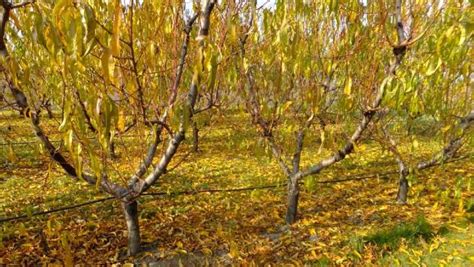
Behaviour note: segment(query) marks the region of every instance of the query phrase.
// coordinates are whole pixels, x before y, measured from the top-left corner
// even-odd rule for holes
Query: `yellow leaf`
[[[61,237],[61,244],[63,249],[64,255],[64,266],[70,267],[68,266],[74,266],[73,256],[72,253],[69,243],[69,239],[67,234],[62,234]]]
[[[419,146],[419,143],[416,139],[414,140],[413,141],[413,146],[416,150]]]
[[[60,12],[68,5],[72,4],[72,0],[60,0],[56,2],[52,12],[52,15],[56,24],[59,24],[60,18],[61,20]]]
[[[10,163],[13,163],[17,161],[17,158],[12,146],[13,145],[9,145],[8,150],[8,159]]]
[[[212,255],[213,253],[211,249],[207,248],[203,248],[202,251],[205,255]]]
[[[123,110],[119,111],[117,123],[117,128],[121,133],[125,128],[125,115],[123,111],[121,111]]]
[[[119,56],[120,52],[120,35],[121,15],[121,4],[120,0],[116,0],[115,3],[114,17],[112,33],[111,50],[113,56]]]
[[[461,197],[459,201],[458,210],[459,213],[464,213],[464,207],[463,198]]]
[[[354,255],[355,255],[360,259],[362,259],[362,255],[356,250],[353,250]]]
[[[232,258],[236,258],[239,257],[239,250],[237,244],[235,242],[231,241],[230,244],[230,250],[229,254]]]
[[[352,80],[350,76],[346,81],[346,83],[344,89],[344,94],[349,95],[351,95],[352,84]]]
[[[113,75],[113,71],[112,58],[112,54],[110,49],[106,48],[103,54],[101,59],[103,75],[104,75],[104,79],[106,80],[106,83],[110,83]]]

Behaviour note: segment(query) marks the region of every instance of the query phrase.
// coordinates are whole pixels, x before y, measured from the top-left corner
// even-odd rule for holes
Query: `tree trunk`
[[[199,150],[199,130],[196,122],[193,122],[193,152],[198,152]]]
[[[128,255],[131,256],[135,255],[140,252],[141,247],[140,244],[140,235],[138,217],[138,205],[136,201],[130,203],[122,202],[122,207],[124,212],[125,218],[127,224],[128,236]]]
[[[401,173],[400,177],[398,193],[397,194],[397,203],[402,204],[406,204],[407,202],[408,189],[409,189],[408,181],[406,178],[406,177],[405,173]]]
[[[288,198],[286,219],[286,223],[288,224],[292,224],[296,221],[298,204],[299,192],[299,188],[298,181],[299,176],[295,175],[292,175],[289,180],[288,189]]]

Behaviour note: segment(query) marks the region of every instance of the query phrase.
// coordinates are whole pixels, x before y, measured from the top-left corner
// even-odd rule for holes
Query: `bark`
[[[75,95],[76,96],[82,113],[89,128],[93,133],[96,133],[97,131],[95,127],[93,126],[91,118],[88,113],[85,105],[77,88],[73,88]]]
[[[390,134],[386,128],[381,128],[385,138],[388,142],[388,148],[395,158],[398,164],[399,168],[399,186],[397,195],[396,199],[397,203],[402,204],[406,204],[408,195],[409,186],[407,178],[409,174],[409,170],[405,162],[402,157],[402,156],[397,147],[397,144]]]
[[[296,136],[297,145],[296,146],[295,152],[293,155],[292,166],[293,164],[293,175],[289,177],[288,190],[288,198],[286,218],[286,224],[292,224],[296,221],[297,217],[297,213],[299,197],[299,179],[301,178],[300,167],[301,155],[303,148],[303,143],[305,134],[305,130],[309,127],[313,120],[314,116],[312,115],[306,122],[304,126],[299,130]]]
[[[148,149],[147,153],[144,159],[135,173],[131,178],[129,184],[130,186],[134,184],[145,174],[147,170],[151,165],[156,152],[158,146],[161,141],[161,140],[160,136],[163,129],[163,125],[158,125],[155,131],[155,136],[154,141],[150,145]]]
[[[0,29],[0,57],[7,58],[9,56],[5,41],[5,35],[6,27],[10,17],[10,11],[15,8],[23,6],[24,5],[14,5],[9,1],[1,0],[1,4],[4,10],[2,15],[2,19]],[[15,100],[16,105],[20,108],[20,115],[27,115],[26,112],[28,108],[28,103],[25,94],[14,85],[11,78],[5,71],[5,77],[8,82],[11,93]]]
[[[171,95],[169,99],[169,105],[173,105],[176,99],[178,91],[179,84],[180,84],[183,71],[186,59],[186,57],[188,53],[188,48],[190,40],[190,35],[192,28],[192,27],[198,16],[198,14],[195,14],[186,24],[184,29],[185,37],[184,41],[182,45],[178,68],[177,67],[175,78],[171,92]]]
[[[119,185],[109,181],[105,175],[102,175],[102,177],[96,177],[90,174],[86,173],[78,173],[74,166],[68,162],[68,161],[62,154],[53,144],[46,135],[40,125],[39,117],[36,113],[32,112],[31,117],[31,124],[35,134],[45,147],[49,154],[52,159],[61,166],[64,171],[71,177],[76,179],[80,177],[89,184],[94,186],[98,184],[100,185],[102,190],[118,198],[122,198],[124,196],[128,194],[126,190]],[[96,180],[100,179],[100,181]]]
[[[199,150],[199,130],[196,122],[193,122],[193,152],[198,152]]]
[[[288,197],[287,204],[286,223],[288,224],[292,224],[296,221],[297,217],[297,213],[299,197],[299,186],[298,182],[300,177],[300,174],[295,174],[297,175],[292,175],[289,180],[288,187]]]
[[[397,203],[401,204],[405,204],[407,203],[408,189],[409,189],[408,180],[406,179],[406,175],[405,175],[401,173],[400,176],[399,184],[399,188],[397,194]]]
[[[127,227],[128,233],[128,255],[133,256],[139,253],[141,249],[140,232],[139,228],[138,211],[138,204],[136,200],[130,203],[122,202],[122,206]]]
[[[54,114],[53,114],[51,105],[49,101],[49,99],[44,106],[45,110],[46,109],[48,116],[49,119],[53,119],[54,118]]]

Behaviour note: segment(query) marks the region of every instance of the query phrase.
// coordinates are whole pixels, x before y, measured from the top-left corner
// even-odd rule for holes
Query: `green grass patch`
[[[435,236],[427,243],[412,245],[407,247],[403,250],[395,251],[380,259],[378,263],[381,266],[473,266],[474,260],[474,243],[471,241],[474,240],[474,228],[472,224],[471,215],[459,220],[454,223],[445,225],[440,228]]]
[[[402,239],[410,243],[416,243],[421,237],[425,240],[430,240],[435,234],[433,228],[426,220],[423,216],[419,216],[414,222],[406,222],[389,229],[385,229],[377,231],[362,238],[362,244],[373,244],[385,249],[390,250],[395,250],[399,245]],[[359,245],[355,248],[359,250],[363,247]]]
[[[474,212],[474,198],[471,198],[466,202],[465,207],[466,212]]]

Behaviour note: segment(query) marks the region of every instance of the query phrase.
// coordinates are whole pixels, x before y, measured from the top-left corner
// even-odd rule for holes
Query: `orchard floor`
[[[144,196],[139,200],[141,236],[147,250],[134,258],[125,258],[126,234],[119,203],[112,200],[65,211],[8,222],[0,223],[0,265],[9,264],[37,265],[41,263],[90,265],[99,264],[149,263],[162,266],[189,265],[260,265],[264,264],[321,265],[465,266],[474,264],[474,196],[473,192],[474,164],[472,146],[466,145],[461,153],[467,157],[417,173],[411,179],[410,197],[408,205],[397,205],[394,201],[397,190],[397,174],[385,174],[396,170],[396,165],[390,154],[384,153],[376,142],[367,139],[350,157],[314,177],[306,179],[300,195],[299,218],[297,223],[289,227],[284,225],[285,203],[285,187],[231,192],[189,193],[195,191],[267,186],[284,183],[285,179],[275,163],[262,148],[254,128],[242,116],[222,117],[213,118],[212,127],[201,128],[200,153],[190,153],[190,139],[185,142],[171,164],[177,167],[161,178],[152,191],[166,193],[160,196]],[[0,115],[0,219],[73,205],[105,197],[95,188],[69,178],[42,153],[28,126],[27,120],[14,115]],[[139,162],[145,146],[141,145],[145,131],[138,129],[127,137],[119,137],[117,148],[118,159],[111,163],[111,173],[120,179],[130,175]],[[368,241],[370,236],[382,231],[389,232],[401,224],[410,225],[423,218],[430,227],[430,238],[422,238],[415,235],[398,240],[395,246]],[[421,133],[414,141],[402,140],[402,150],[412,164],[441,148],[441,142]],[[328,148],[318,155],[319,133],[316,129],[307,139],[309,146],[303,155],[303,166],[315,162],[333,151]],[[58,121],[53,119],[46,124],[55,141]],[[183,190],[189,194],[177,194]]]

